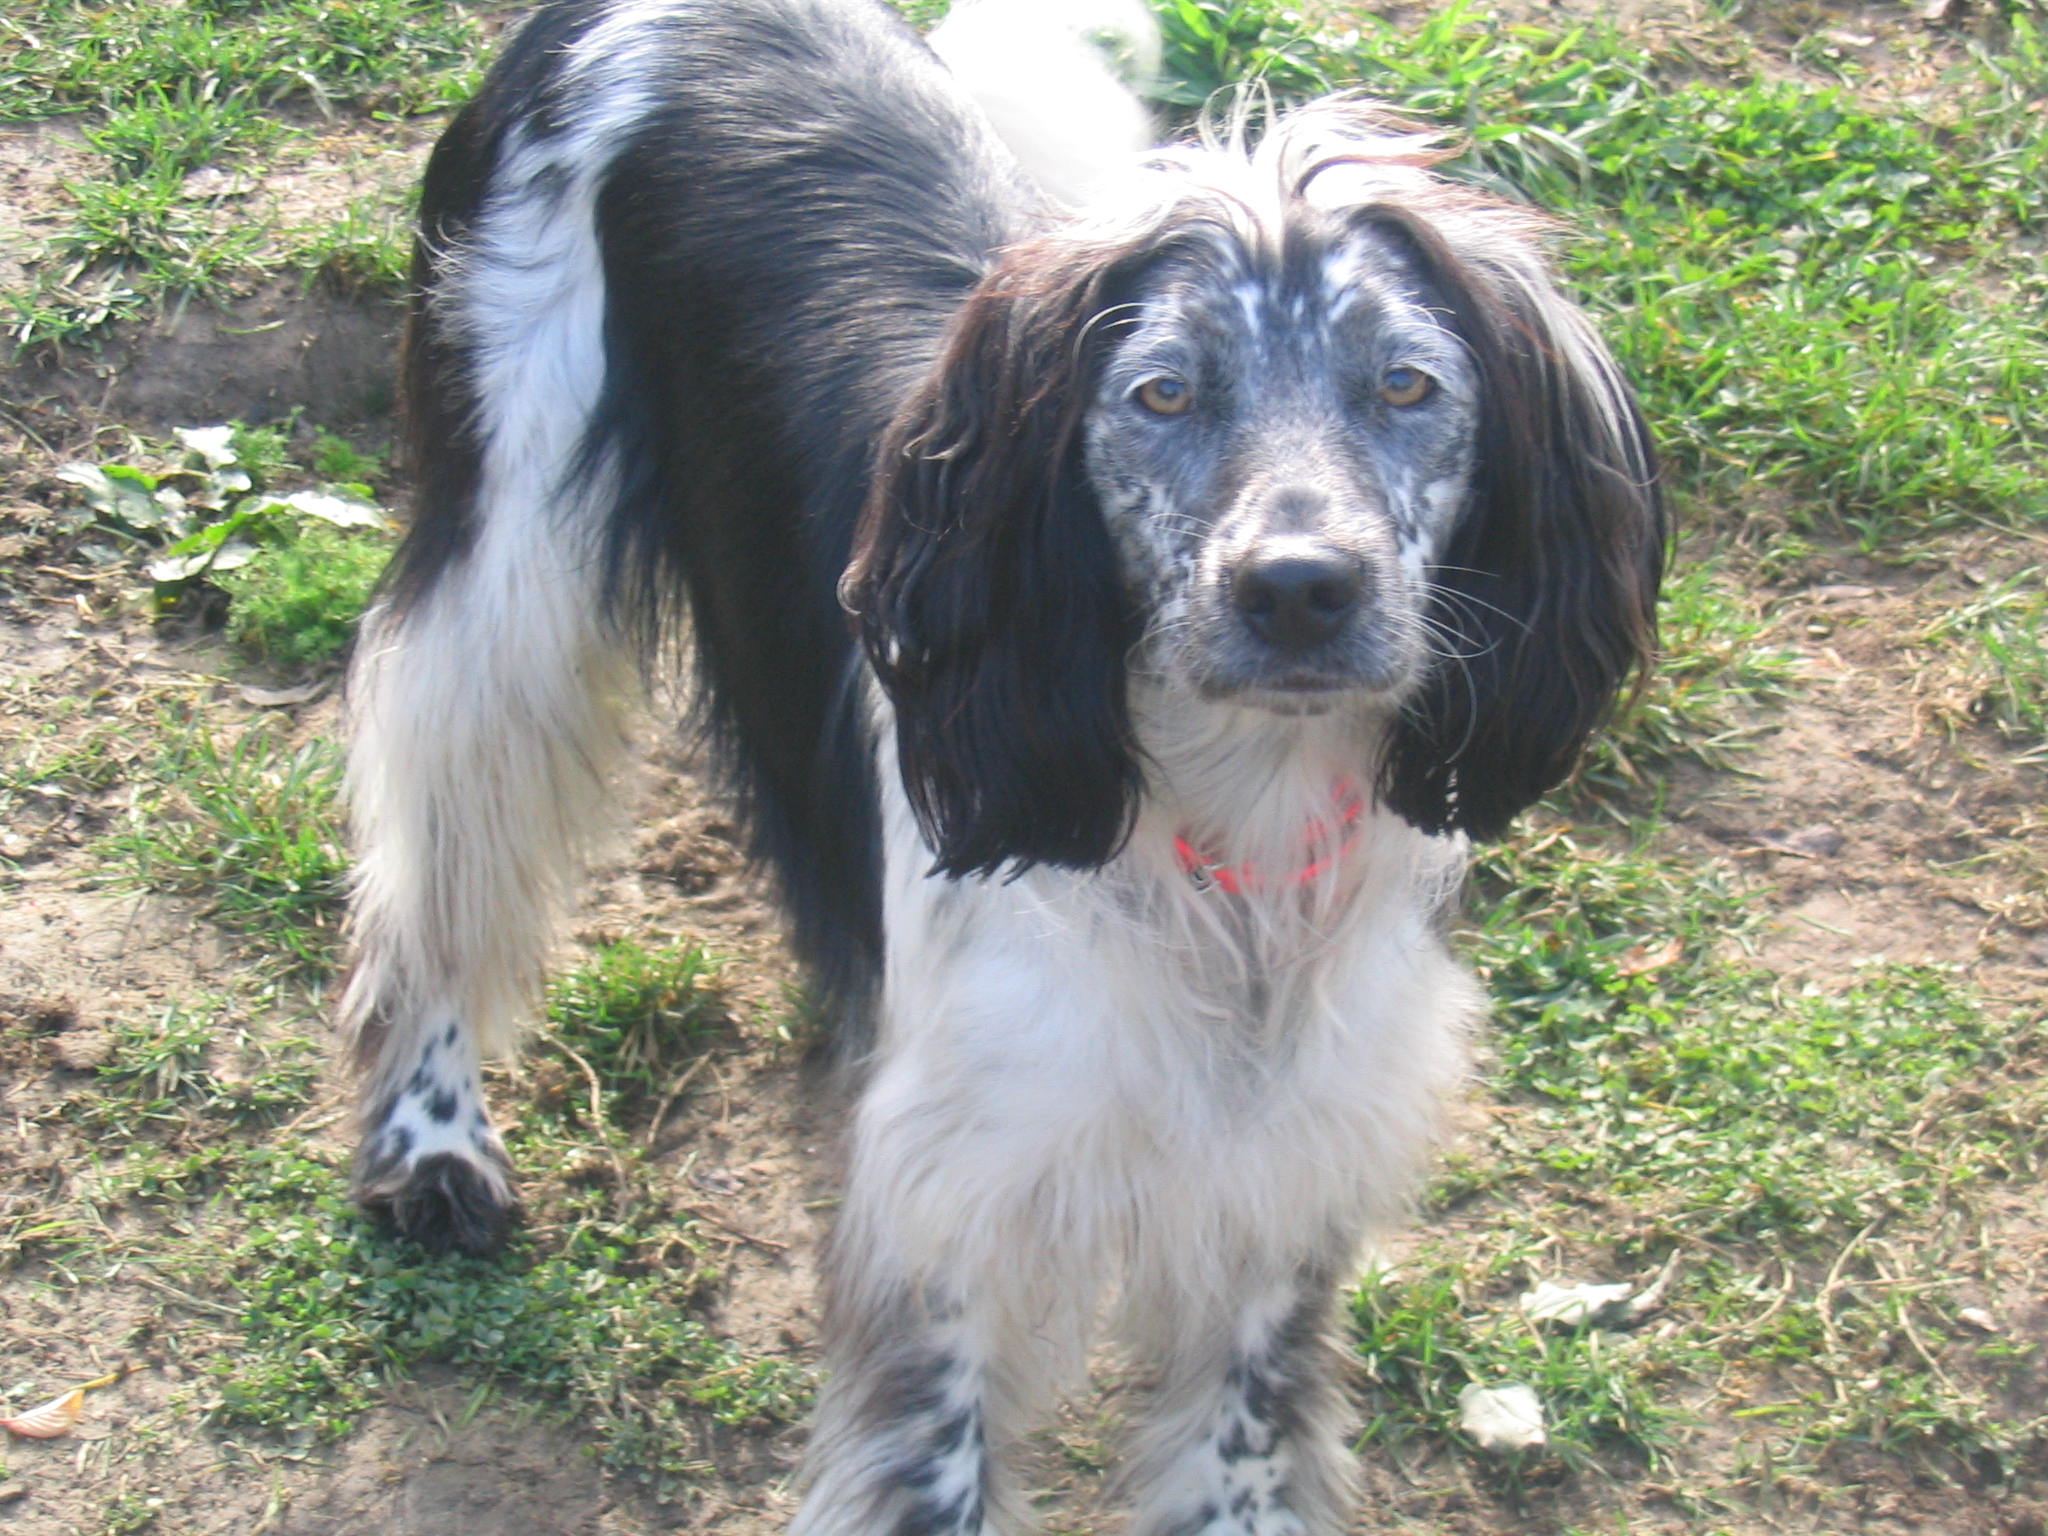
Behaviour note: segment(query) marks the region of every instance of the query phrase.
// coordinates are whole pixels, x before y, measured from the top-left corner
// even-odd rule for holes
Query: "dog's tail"
[[[1084,203],[1136,154],[1154,144],[1155,126],[1137,93],[1158,75],[1159,32],[1142,0],[962,0],[927,40],[987,115],[1007,147],[1051,196],[1070,205]]]

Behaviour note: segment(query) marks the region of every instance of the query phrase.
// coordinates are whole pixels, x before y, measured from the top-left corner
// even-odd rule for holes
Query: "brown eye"
[[[1379,390],[1380,397],[1389,404],[1399,407],[1413,406],[1426,398],[1435,390],[1436,381],[1428,374],[1407,365],[1398,365],[1387,370],[1382,378]]]
[[[1136,397],[1144,408],[1157,415],[1172,416],[1183,414],[1190,408],[1194,397],[1192,387],[1185,380],[1173,375],[1159,375],[1144,381],[1136,390]]]

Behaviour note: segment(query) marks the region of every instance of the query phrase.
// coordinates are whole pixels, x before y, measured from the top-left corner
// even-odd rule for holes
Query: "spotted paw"
[[[368,1158],[359,1158],[355,1197],[363,1208],[430,1252],[487,1255],[500,1248],[522,1215],[502,1156],[479,1157],[465,1152],[441,1151],[419,1157],[401,1170],[370,1168]]]

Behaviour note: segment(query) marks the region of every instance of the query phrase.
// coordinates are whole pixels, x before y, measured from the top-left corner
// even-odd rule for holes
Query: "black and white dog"
[[[1664,534],[1650,450],[1626,385],[1539,255],[1540,218],[1435,176],[1430,142],[1354,103],[1285,117],[1258,140],[1168,151],[1085,211],[1057,209],[917,37],[871,0],[562,0],[535,16],[443,139],[427,171],[406,371],[419,514],[358,647],[350,779],[360,864],[346,1010],[366,1079],[357,1196],[427,1244],[487,1250],[517,1208],[506,1160],[482,1107],[477,1062],[529,1006],[646,675],[680,638],[759,855],[780,877],[798,950],[841,1013],[871,1022],[845,1205],[828,1255],[827,1370],[797,1529],[813,1536],[976,1536],[1029,1523],[1005,1455],[1077,1378],[1102,1317],[1157,1384],[1129,1477],[1145,1536],[1278,1536],[1344,1529],[1348,1478],[1332,1299],[1365,1233],[1400,1214],[1480,998],[1439,934],[1466,852],[1566,774],[1617,690],[1649,653]]]

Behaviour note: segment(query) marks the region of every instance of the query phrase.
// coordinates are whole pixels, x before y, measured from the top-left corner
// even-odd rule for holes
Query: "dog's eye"
[[[1186,413],[1194,401],[1193,387],[1185,380],[1170,374],[1162,374],[1148,379],[1140,384],[1135,393],[1140,404],[1155,415],[1175,416]]]
[[[1426,398],[1435,390],[1436,382],[1429,374],[1408,365],[1396,365],[1385,372],[1379,385],[1379,395],[1386,403],[1399,407],[1413,406]]]

